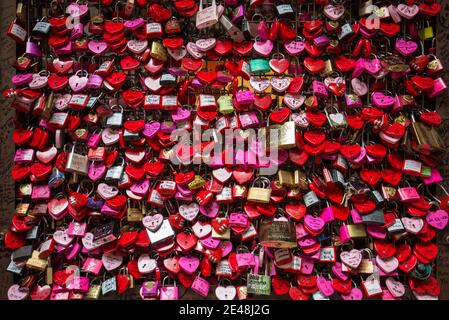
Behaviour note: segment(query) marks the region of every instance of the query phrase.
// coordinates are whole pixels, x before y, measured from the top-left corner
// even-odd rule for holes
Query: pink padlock
[[[58,55],[66,55],[72,53],[72,41],[68,41],[68,43],[62,47],[53,49],[53,52]]]
[[[202,278],[198,275],[194,280],[191,286],[192,291],[193,291],[203,297],[207,297],[209,292],[210,286],[210,284],[206,279]]]
[[[249,220],[248,216],[244,213],[238,212],[234,212],[230,214],[229,219],[229,226],[232,227],[247,227],[249,224]]]
[[[71,260],[76,258],[81,250],[82,249],[82,245],[79,243],[77,242],[72,244],[66,249],[65,254],[67,260]]]
[[[400,200],[404,203],[407,203],[416,201],[420,199],[420,197],[415,187],[406,187],[402,188],[398,188],[397,192]]]
[[[94,131],[94,132],[90,134],[87,140],[87,146],[90,148],[96,148],[101,140],[101,131]]]
[[[96,74],[90,74],[88,78],[87,87],[90,89],[100,89],[103,83],[103,79],[100,75]]]
[[[72,221],[69,225],[67,230],[67,234],[71,236],[78,237],[84,237],[85,234],[87,229],[87,223],[85,222]]]
[[[245,90],[237,91],[235,95],[237,103],[240,105],[245,105],[254,103],[255,99],[255,96],[253,92],[247,89]]]
[[[14,162],[17,163],[30,163],[33,161],[34,157],[34,149],[17,149],[14,158]]]
[[[360,97],[355,94],[349,94],[345,93],[344,95],[345,103],[348,108],[357,108],[362,107],[362,102]]]
[[[313,39],[313,42],[316,46],[321,47],[325,47],[329,45],[330,44],[330,40],[328,36],[324,34],[321,35]]]
[[[66,288],[69,290],[76,292],[84,293],[88,292],[89,288],[89,278],[80,276],[74,276],[67,285]]]
[[[76,23],[73,27],[72,31],[70,35],[70,40],[74,41],[75,40],[80,38],[83,36],[84,28],[84,27],[83,23]]]
[[[51,196],[51,193],[49,185],[33,185],[31,197],[32,200],[49,200]]]
[[[81,270],[87,272],[91,273],[98,276],[103,266],[102,260],[90,257],[88,257],[84,262],[82,267]]]
[[[354,207],[350,212],[353,224],[359,224],[363,223],[363,220],[361,215],[358,210],[357,211]]]
[[[442,77],[438,77],[436,80],[435,78],[433,82],[433,86],[431,89],[428,93],[429,98],[433,98],[442,94],[446,91],[447,91],[447,86]]]
[[[157,296],[158,293],[159,281],[146,281],[144,282],[143,282],[140,290],[140,294],[144,297],[148,298]]]
[[[439,183],[443,181],[443,178],[440,172],[435,168],[431,168],[431,174],[429,177],[423,178],[423,183],[426,185],[434,184],[435,183]]]
[[[240,4],[239,6],[234,9],[233,14],[231,18],[232,23],[237,24],[238,24],[241,22],[245,15],[245,9],[243,5],[244,4]]]
[[[20,86],[25,84],[31,82],[33,78],[33,74],[31,73],[25,73],[21,74],[17,74],[13,76],[11,80],[14,85],[16,86]]]
[[[34,42],[29,39],[26,44],[26,48],[25,51],[27,55],[28,56],[36,58],[41,58],[42,56],[42,52],[39,45],[35,42]]]
[[[331,222],[335,220],[335,218],[332,207],[328,206],[329,207],[324,208],[321,213],[319,217],[326,223],[327,223]]]
[[[253,111],[251,112],[250,112],[239,114],[239,120],[242,128],[245,129],[249,128],[256,127],[259,125],[259,120],[255,112]]]
[[[312,85],[313,95],[317,96],[318,97],[328,97],[328,92],[324,83],[320,81],[316,80],[313,80]]]
[[[178,293],[179,289],[175,281],[174,285],[165,285],[165,280],[169,277],[165,277],[162,283],[162,285],[159,289],[159,299],[162,300],[178,300]]]

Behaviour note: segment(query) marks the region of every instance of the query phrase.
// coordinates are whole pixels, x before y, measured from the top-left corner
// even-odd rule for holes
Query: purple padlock
[[[41,58],[42,56],[42,52],[38,44],[30,40],[28,40],[26,44],[26,49],[25,51],[28,56],[37,58]]]
[[[330,43],[330,39],[326,36],[328,35],[323,34],[322,35],[317,37],[313,39],[313,42],[316,46],[321,47],[325,47],[329,45]]]
[[[90,74],[88,78],[88,80],[87,85],[88,89],[100,89],[103,82],[103,78],[97,74]]]
[[[84,30],[84,26],[82,23],[79,23],[75,24],[70,35],[70,40],[73,41],[82,37],[83,35]]]

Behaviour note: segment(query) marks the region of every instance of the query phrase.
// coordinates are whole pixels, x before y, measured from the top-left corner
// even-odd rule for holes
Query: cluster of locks
[[[436,167],[446,149],[437,129],[442,119],[430,106],[448,89],[440,75],[443,66],[435,54],[433,24],[441,7],[432,0],[375,1],[292,0],[288,1],[254,0],[125,0],[65,1],[43,1],[42,16],[34,21],[26,21],[27,1],[19,2],[16,19],[10,23],[8,34],[24,52],[14,63],[13,87],[5,92],[18,114],[12,138],[17,147],[11,174],[16,184],[16,209],[3,242],[12,253],[8,270],[17,276],[8,293],[9,299],[81,299],[116,298],[133,289],[144,299],[176,300],[188,289],[200,296],[228,300],[271,295],[288,295],[292,300],[360,299],[438,299],[440,288],[435,276],[436,232],[447,228],[449,197],[437,198],[442,177]],[[209,139],[193,139],[198,129],[210,133]],[[222,134],[230,131],[234,134],[222,144]],[[260,135],[270,132],[269,140]]]

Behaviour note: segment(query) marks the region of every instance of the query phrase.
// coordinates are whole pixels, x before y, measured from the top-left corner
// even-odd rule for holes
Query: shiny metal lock
[[[293,172],[281,169],[278,172],[278,179],[280,184],[284,186],[291,187],[297,186],[295,184],[294,174]]]
[[[295,147],[296,145],[296,125],[294,121],[288,121],[284,123],[283,123],[279,129],[279,145],[278,145],[280,149],[290,149]]]
[[[249,189],[248,193],[247,200],[259,203],[268,203],[270,202],[271,192],[272,191],[270,187],[271,183],[268,178],[264,177],[257,177],[254,181],[252,186]]]
[[[119,158],[119,160],[122,162],[119,164],[115,164],[110,167],[107,171],[105,177],[105,181],[109,182],[108,181],[115,182],[120,180],[122,176],[124,169],[124,167],[125,163],[123,158]]]
[[[104,296],[116,292],[117,288],[117,285],[116,278],[114,275],[114,277],[107,279],[102,283],[102,295]]]
[[[244,41],[245,39],[243,32],[236,26],[234,25],[228,17],[223,14],[222,14],[219,20],[222,25],[225,29],[228,34],[234,42],[240,43]]]
[[[32,30],[32,35],[35,36],[39,37],[40,36],[47,36],[50,30],[50,23],[46,21],[42,20],[43,21],[38,21],[35,25]]]
[[[312,207],[319,204],[321,202],[314,191],[309,191],[303,195],[303,199],[304,203],[307,208]]]
[[[150,55],[151,57],[161,61],[167,61],[168,58],[166,49],[160,41],[153,41],[152,43]]]
[[[295,224],[289,220],[281,221],[275,221],[262,220],[259,225],[259,234],[260,244],[265,247],[276,248],[293,248],[297,247],[296,235],[295,230]]]
[[[127,218],[128,222],[138,222],[142,221],[144,214],[144,208],[141,203],[140,201],[132,201],[128,199],[128,201]]]
[[[392,225],[387,228],[387,231],[390,233],[401,233],[405,231],[405,227],[404,227],[402,222],[400,218],[397,217]]]
[[[341,40],[354,34],[354,31],[351,24],[348,22],[341,26],[341,29],[339,33],[338,34],[338,39]]]
[[[67,161],[65,169],[67,172],[76,173],[82,175],[87,175],[88,167],[88,159],[87,155],[79,153],[76,150],[76,146],[77,145],[73,144],[72,149],[69,153],[67,159]]]
[[[374,211],[364,215],[362,215],[362,223],[369,224],[376,224],[380,225],[384,224],[385,220],[384,219],[384,212],[380,209],[379,209],[374,210]]]
[[[107,118],[106,121],[106,126],[108,127],[117,128],[122,126],[123,122],[123,107],[119,105],[116,105],[111,108],[113,111],[112,115]]]
[[[177,77],[167,72],[166,72],[162,74],[160,79],[159,81],[162,86],[175,87],[177,84]]]
[[[132,132],[126,129],[124,129],[123,134],[123,139],[128,142],[136,141],[140,139],[140,136],[138,132]]]

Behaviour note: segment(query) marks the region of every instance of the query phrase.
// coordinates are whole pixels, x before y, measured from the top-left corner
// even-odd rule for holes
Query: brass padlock
[[[302,190],[308,190],[308,186],[306,174],[302,170],[298,169],[294,171],[294,182],[295,186],[297,186]]]
[[[441,137],[434,126],[429,126],[421,122],[416,122],[414,117],[412,113],[412,120],[411,125],[412,129],[412,133],[416,141],[416,146],[413,147],[417,152],[425,154],[434,153],[434,152],[441,153],[445,152],[445,145]]]
[[[429,21],[427,21],[427,26],[423,28],[418,31],[418,34],[421,40],[428,40],[434,38],[434,35],[433,28],[429,23]]]
[[[252,186],[249,189],[248,193],[247,200],[259,203],[268,203],[270,202],[271,192],[271,188],[270,186],[271,184],[269,179],[265,177],[257,177],[254,181]]]
[[[278,179],[280,184],[284,186],[291,187],[297,186],[295,184],[294,174],[293,172],[281,169],[278,172]]]
[[[101,291],[101,285],[95,284],[91,284],[88,291],[84,296],[84,299],[91,300],[96,300],[100,297]]]
[[[293,248],[297,247],[296,235],[295,230],[295,224],[287,219],[280,220],[273,220],[275,221],[263,220],[261,221],[259,227],[259,239],[262,246],[274,248]]]
[[[15,212],[16,214],[22,216],[26,216],[28,214],[30,207],[30,203],[20,203],[18,204],[17,204]]]
[[[131,201],[129,198],[128,201],[127,218],[128,222],[141,222],[143,218],[144,214],[144,209],[140,201],[135,201]],[[137,206],[134,205],[137,202]]]
[[[280,149],[290,149],[295,147],[296,145],[296,126],[294,121],[288,121],[284,123],[280,126],[279,133],[279,144],[278,144]]]
[[[331,75],[334,72],[333,69],[332,63],[330,59],[327,59],[324,64],[324,68],[320,73],[321,76],[324,77]]]
[[[32,254],[31,258],[28,259],[26,263],[26,267],[32,270],[35,270],[43,272],[46,268],[48,264],[48,260],[39,258],[39,251],[35,250],[32,253]]]
[[[206,182],[204,178],[203,177],[199,175],[195,175],[194,180],[193,180],[187,185],[190,190],[195,190],[200,188],[204,186]]]
[[[150,55],[151,57],[161,61],[167,61],[167,53],[165,48],[160,41],[153,41],[152,43]]]

